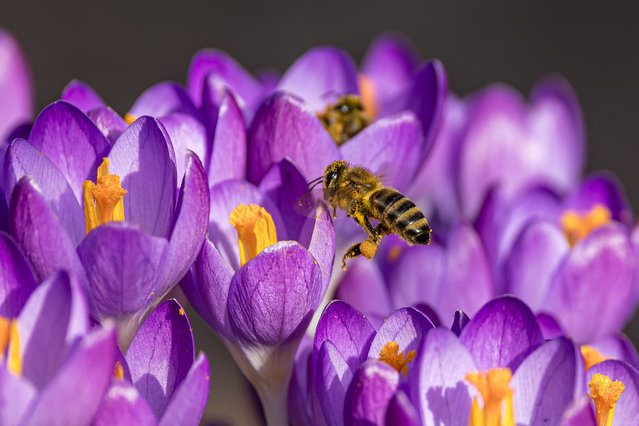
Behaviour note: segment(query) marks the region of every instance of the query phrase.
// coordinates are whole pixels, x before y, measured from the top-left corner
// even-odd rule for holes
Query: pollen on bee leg
[[[613,421],[614,412],[617,402],[624,391],[625,387],[623,383],[617,380],[614,382],[607,376],[598,373],[593,375],[592,380],[588,383],[590,390],[590,396],[593,400],[595,406],[597,426],[611,426]]]
[[[371,241],[367,240],[360,243],[360,248],[361,254],[367,258],[369,261],[373,258],[376,253],[377,248],[377,244]]]
[[[405,356],[403,351],[399,354],[399,344],[393,341],[389,341],[382,348],[379,355],[379,360],[386,363],[394,368],[405,377],[407,373],[407,364],[415,358],[417,354],[415,350],[411,350]]]
[[[267,247],[277,242],[277,236],[275,226],[271,215],[263,208],[254,204],[245,205],[240,203],[231,213],[229,217],[231,223],[237,231],[241,265],[243,265],[258,254]]]

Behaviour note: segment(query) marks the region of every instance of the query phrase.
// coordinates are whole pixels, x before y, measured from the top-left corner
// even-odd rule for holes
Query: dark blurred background
[[[373,37],[390,30],[404,34],[414,42],[424,58],[439,57],[447,71],[451,90],[464,96],[490,82],[501,81],[513,86],[527,95],[537,79],[550,72],[559,72],[571,82],[581,102],[587,130],[588,150],[587,171],[610,169],[619,176],[636,211],[639,206],[639,185],[637,168],[639,112],[639,31],[637,6],[613,2],[536,1],[532,2],[493,1],[489,2],[335,1],[307,1],[255,2],[199,0],[178,2],[104,1],[32,1],[0,0],[0,25],[13,33],[21,44],[33,70],[39,109],[59,97],[64,86],[74,77],[86,81],[115,109],[123,114],[142,91],[157,81],[174,80],[184,82],[189,61],[195,52],[204,47],[214,47],[227,51],[250,71],[271,68],[281,72],[306,50],[314,45],[329,44],[342,47],[359,62]],[[218,342],[214,342],[217,353],[208,348],[214,388],[206,418],[230,424],[252,424],[259,421],[253,408],[233,405],[246,390],[235,370],[227,367],[229,358]],[[626,329],[632,340],[639,343],[639,316]],[[197,344],[201,347],[213,339],[211,332],[196,335]]]

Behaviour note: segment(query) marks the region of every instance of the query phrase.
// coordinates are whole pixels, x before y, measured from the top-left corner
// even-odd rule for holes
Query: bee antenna
[[[318,182],[324,178],[324,176],[317,177],[319,178],[314,179],[307,184],[307,187],[313,186],[317,184]]]
[[[311,192],[314,188],[322,182],[323,176],[319,178],[314,180],[310,183],[309,184],[309,188],[303,196],[298,202],[299,206],[302,206],[302,204],[305,199]]]

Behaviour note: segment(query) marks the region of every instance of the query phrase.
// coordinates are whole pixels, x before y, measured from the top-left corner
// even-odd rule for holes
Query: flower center
[[[490,370],[485,374],[482,372],[476,372],[467,374],[466,379],[476,387],[483,401],[483,408],[480,408],[478,398],[473,399],[469,421],[469,426],[515,426],[512,399],[513,390],[509,385],[512,375],[510,368],[496,368]]]
[[[609,358],[604,357],[602,354],[592,347],[587,345],[582,345],[580,348],[583,360],[584,360],[585,368],[587,370],[599,363]]]
[[[241,265],[243,265],[254,257],[267,247],[277,242],[277,238],[275,226],[271,216],[264,208],[254,204],[250,204],[247,206],[240,204],[230,213],[230,222],[235,228],[238,234],[238,239]]]
[[[379,360],[386,363],[394,368],[405,377],[407,373],[407,364],[416,357],[416,351],[411,349],[406,356],[403,350],[400,354],[399,351],[399,344],[393,341],[389,341],[381,350],[379,356]]]
[[[379,113],[379,102],[377,93],[377,89],[372,79],[364,74],[360,74],[358,77],[358,86],[361,96],[361,101],[365,111],[370,121],[375,120]]]
[[[616,403],[625,389],[623,383],[617,380],[614,382],[607,376],[599,374],[594,374],[589,384],[590,392],[589,396],[593,399],[596,413],[596,420],[597,426],[612,426],[613,418]]]
[[[86,229],[87,234],[96,227],[102,224],[112,221],[124,221],[123,196],[128,192],[122,188],[120,184],[120,177],[116,175],[111,175],[108,170],[109,160],[105,157],[97,172],[97,184],[87,180],[83,183],[84,205],[84,210]]]
[[[129,125],[131,125],[136,119],[136,118],[133,114],[129,113],[126,113],[124,117],[124,121]]]
[[[604,206],[598,203],[588,212],[583,215],[571,210],[565,211],[561,217],[561,227],[571,247],[583,239],[594,230],[610,222],[611,220],[611,212]]]
[[[16,376],[20,376],[22,371],[22,360],[20,356],[20,342],[17,324],[17,320],[0,317],[0,362],[5,361],[5,353],[7,353],[6,360],[6,365],[9,371]]]

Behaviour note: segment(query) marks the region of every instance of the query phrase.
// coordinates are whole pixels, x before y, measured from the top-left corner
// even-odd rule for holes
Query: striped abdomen
[[[378,219],[380,219],[389,226],[392,231],[411,244],[429,244],[430,238],[430,229],[427,220],[419,209],[412,201],[397,191],[391,188],[382,188],[370,194],[370,202],[378,215]]]

